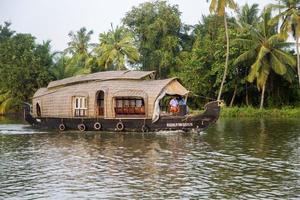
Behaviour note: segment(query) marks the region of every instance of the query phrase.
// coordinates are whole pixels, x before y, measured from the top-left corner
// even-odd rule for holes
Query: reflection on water
[[[300,120],[229,120],[220,120],[220,121],[203,134],[171,133],[152,134],[131,133],[88,133],[68,132],[61,134],[54,132],[41,132],[31,129],[28,125],[20,124],[0,124],[0,199],[16,198],[29,199],[41,198],[62,199],[120,198],[137,199],[168,199],[172,198],[221,199],[255,199],[259,198],[276,199],[296,199],[300,197]]]

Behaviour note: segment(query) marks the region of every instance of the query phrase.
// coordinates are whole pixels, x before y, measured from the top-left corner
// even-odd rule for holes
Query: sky
[[[121,20],[125,15],[134,6],[138,6],[140,3],[147,2],[146,0],[0,0],[0,24],[4,24],[4,21],[8,21],[12,23],[11,28],[19,33],[30,33],[36,37],[38,42],[41,42],[47,40],[51,40],[52,50],[62,50],[67,47],[67,44],[69,40],[68,33],[71,31],[76,31],[83,27],[94,31],[91,42],[98,42],[98,37],[100,33],[110,30],[111,22],[115,26],[120,24]],[[201,20],[201,16],[209,14],[209,3],[205,0],[169,0],[169,4],[177,4],[182,14],[181,15],[182,22],[188,24],[192,25],[197,23]],[[276,0],[235,0],[240,5],[247,3],[251,4],[259,2],[261,9],[262,7]]]

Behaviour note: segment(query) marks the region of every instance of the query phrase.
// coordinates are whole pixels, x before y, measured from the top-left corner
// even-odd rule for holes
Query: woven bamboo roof
[[[34,94],[33,98],[37,98],[37,97],[46,95],[51,93],[55,93],[61,91],[84,91],[97,90],[100,86],[104,86],[112,90],[119,91],[123,92],[116,96],[122,95],[127,96],[126,95],[132,96],[131,91],[134,90],[134,92],[139,91],[143,92],[151,96],[156,97],[161,92],[163,88],[166,88],[167,92],[171,94],[172,92],[177,94],[184,95],[190,92],[184,88],[177,80],[177,78],[168,78],[170,79],[156,80],[137,80],[123,79],[119,80],[115,79],[109,80],[102,80],[90,82],[86,82],[81,84],[75,85],[71,85],[67,87],[62,87],[50,89],[46,88],[41,88]],[[171,81],[177,84],[170,85]]]
[[[154,77],[155,71],[137,71],[128,70],[124,71],[106,71],[85,75],[80,75],[55,81],[50,82],[47,87],[48,89],[60,86],[70,85],[79,83],[92,81],[117,80],[135,80],[146,79],[144,78],[148,77],[151,79],[155,78]]]

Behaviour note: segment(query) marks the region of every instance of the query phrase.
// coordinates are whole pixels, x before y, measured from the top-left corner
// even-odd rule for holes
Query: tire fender
[[[59,128],[59,131],[64,131],[66,128],[64,124],[62,123],[61,123],[58,128]]]
[[[94,124],[94,129],[96,130],[100,130],[102,127],[101,123],[97,122],[95,123]]]
[[[118,122],[116,125],[116,129],[119,131],[123,131],[124,129],[124,124],[122,122]]]
[[[149,131],[149,127],[148,126],[144,124],[141,129],[143,131],[141,132],[145,132],[144,133]]]
[[[80,124],[77,126],[80,131],[82,132],[86,130],[86,126],[84,124]]]

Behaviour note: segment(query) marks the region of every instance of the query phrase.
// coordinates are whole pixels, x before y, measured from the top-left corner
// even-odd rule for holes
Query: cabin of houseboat
[[[162,107],[161,102],[164,97],[177,95],[182,97],[186,100],[189,92],[180,82],[178,78],[172,78],[161,80],[155,80],[155,71],[134,71],[128,70],[126,71],[106,71],[85,75],[81,75],[50,82],[46,88],[40,88],[34,95],[32,99],[32,113],[26,115],[31,117],[30,123],[34,124],[38,124],[63,130],[66,128],[76,128],[77,125],[80,130],[93,129],[116,130],[114,129],[138,130],[142,127],[151,130],[154,126],[155,130],[167,128],[169,123],[175,123],[176,127],[194,127],[191,122],[183,122],[184,116],[187,112],[179,112],[181,116],[170,114],[166,108],[164,117],[170,121],[162,122]],[[160,120],[164,125],[158,125]],[[95,122],[99,125],[95,128]],[[215,107],[219,109],[219,104]],[[118,123],[123,125],[118,127]],[[79,125],[85,126],[80,128]]]

